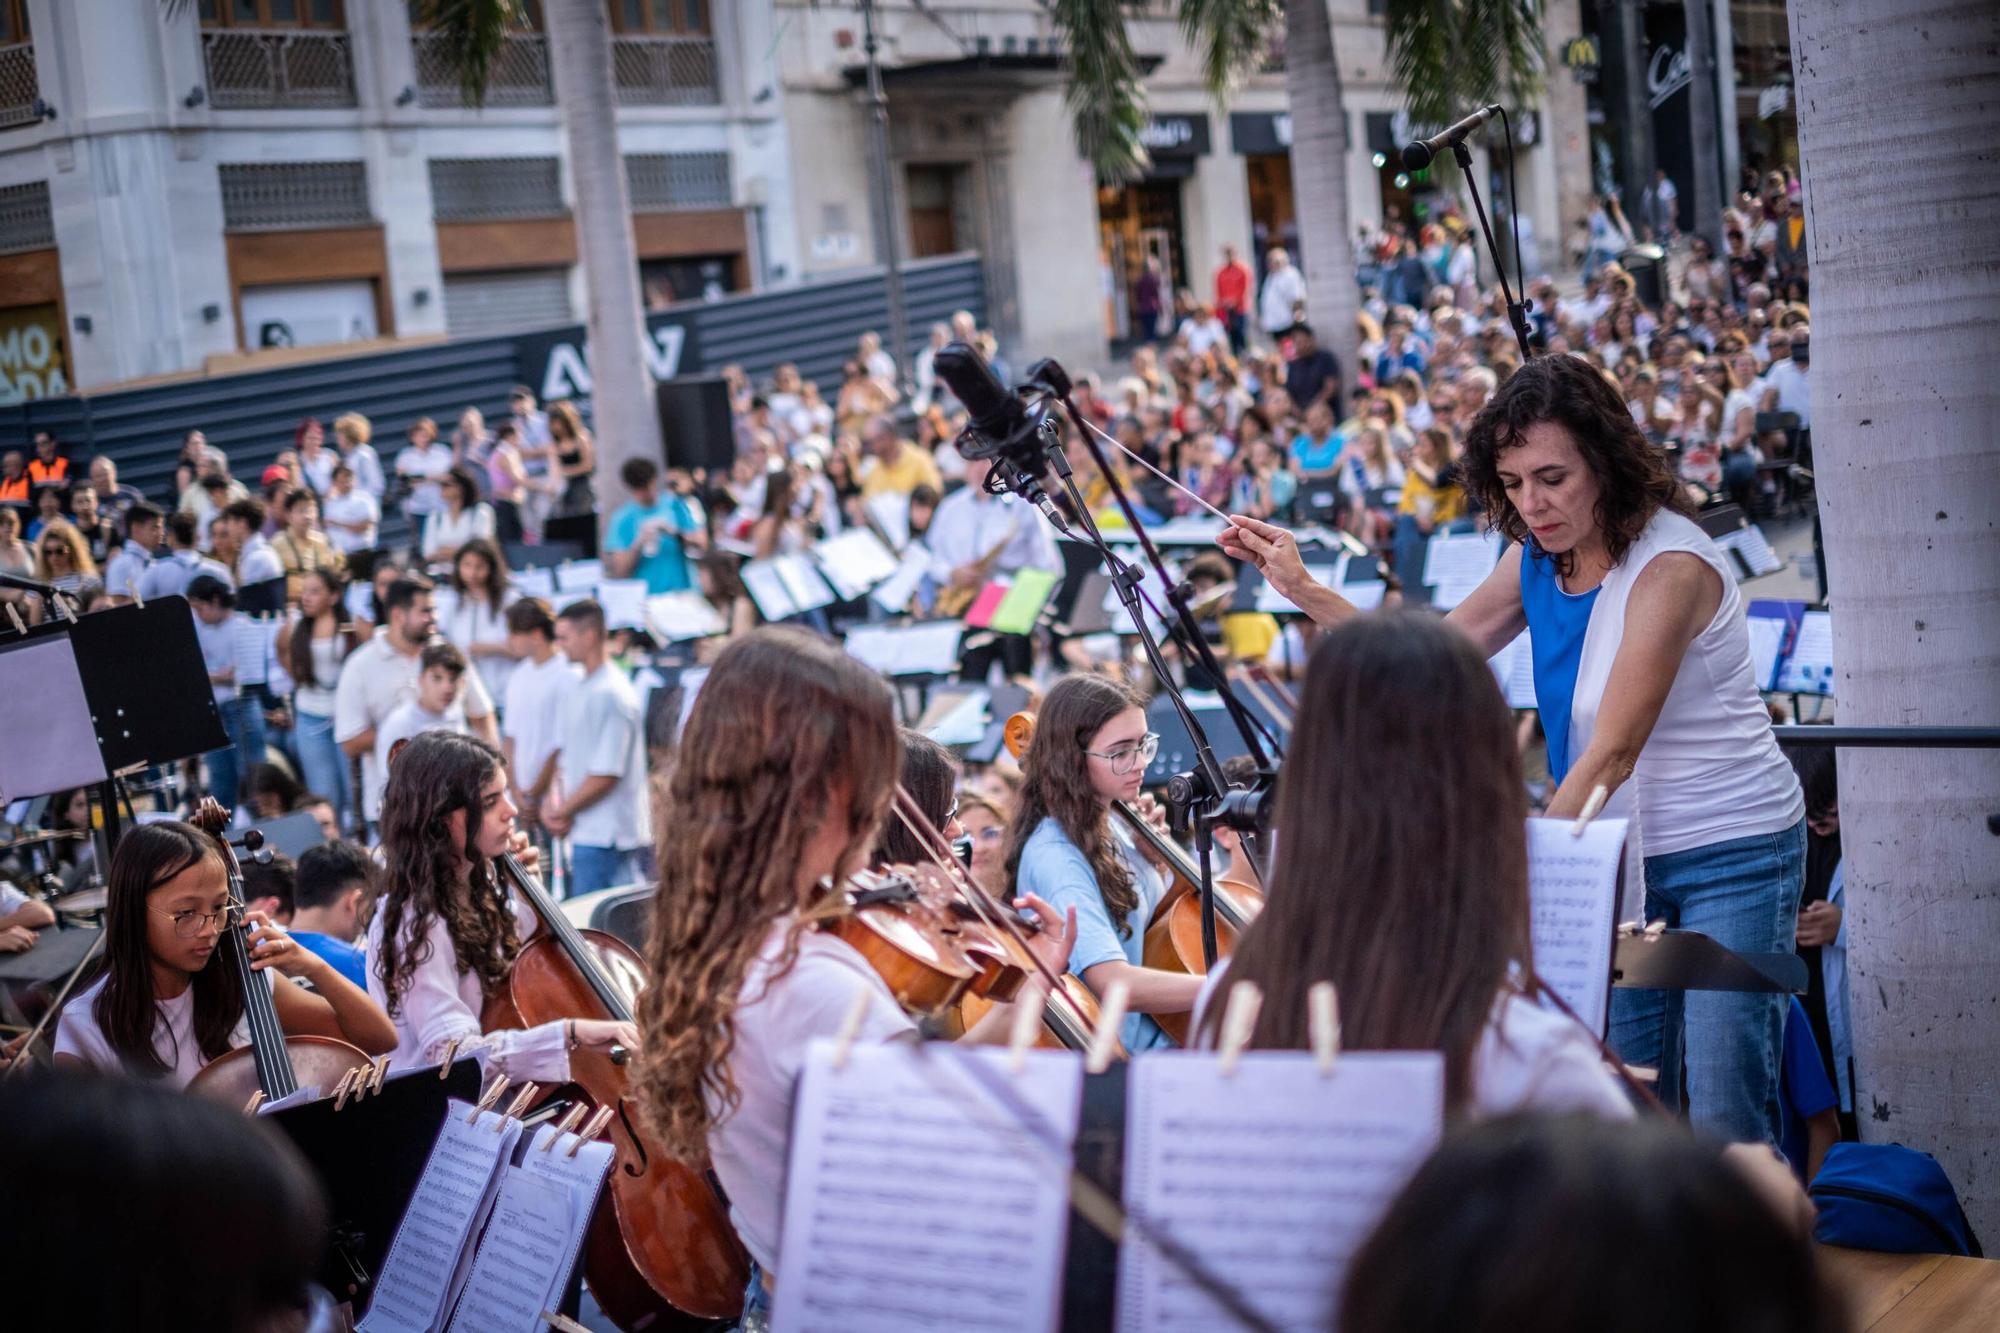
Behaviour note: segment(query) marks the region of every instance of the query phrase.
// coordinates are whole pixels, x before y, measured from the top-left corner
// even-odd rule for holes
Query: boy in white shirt
[[[549,605],[538,598],[524,598],[510,606],[505,614],[508,649],[518,656],[519,665],[508,678],[502,717],[502,748],[518,806],[532,823],[553,781],[559,713],[564,689],[581,681],[582,671],[555,649],[556,622]]]
[[[430,729],[469,733],[462,695],[468,659],[451,643],[439,639],[427,645],[421,654],[416,696],[396,706],[376,731],[374,772],[385,785],[391,756],[395,745]]]

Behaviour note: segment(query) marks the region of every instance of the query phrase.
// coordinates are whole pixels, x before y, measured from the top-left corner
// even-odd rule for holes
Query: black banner
[[[589,413],[593,382],[587,360],[586,326],[576,325],[521,335],[517,340],[517,357],[522,380],[544,404],[566,398],[574,401],[582,412]],[[646,322],[648,340],[645,351],[654,380],[661,383],[702,369],[693,323],[672,310],[648,315]]]

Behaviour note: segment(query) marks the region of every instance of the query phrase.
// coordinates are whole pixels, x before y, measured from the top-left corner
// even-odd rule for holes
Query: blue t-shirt
[[[1546,740],[1549,770],[1553,782],[1560,786],[1570,766],[1569,737],[1573,700],[1583,644],[1592,609],[1601,587],[1573,595],[1561,589],[1554,558],[1525,547],[1520,564],[1521,596],[1530,631],[1536,699]]]
[[[1804,1184],[1809,1152],[1808,1119],[1837,1107],[1840,1101],[1827,1073],[1806,1012],[1800,1000],[1793,995],[1785,1025],[1779,1085],[1781,1150],[1800,1181]]]
[[[290,935],[300,946],[319,956],[357,986],[365,990],[367,986],[364,951],[354,945],[320,932],[299,930],[292,930]]]
[[[1091,967],[1107,961],[1123,961],[1144,967],[1144,931],[1166,890],[1166,879],[1132,847],[1123,829],[1113,823],[1112,833],[1132,875],[1139,902],[1126,921],[1128,934],[1121,936],[1113,924],[1088,861],[1054,818],[1043,818],[1022,849],[1017,882],[1018,893],[1039,895],[1060,911],[1077,908],[1077,933],[1068,970],[1080,977]],[[1129,1053],[1175,1044],[1150,1016],[1131,1011],[1122,1022],[1120,1035]]]
[[[1302,473],[1324,474],[1332,472],[1346,442],[1336,429],[1323,442],[1314,440],[1302,431],[1291,444],[1290,451],[1295,467]]]
[[[607,536],[606,550],[620,552],[630,550],[637,545],[641,525],[649,519],[664,519],[675,532],[693,531],[697,525],[685,497],[663,493],[651,508],[631,501],[614,513]],[[667,535],[661,537],[651,555],[642,550],[632,576],[646,580],[649,595],[688,589],[693,585],[682,543],[677,536]]]

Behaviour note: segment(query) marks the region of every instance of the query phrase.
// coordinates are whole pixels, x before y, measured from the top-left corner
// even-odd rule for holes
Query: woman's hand
[[[508,851],[529,875],[538,877],[541,867],[541,853],[525,830],[517,828],[510,833],[508,844]]]
[[[1172,834],[1166,810],[1150,793],[1142,793],[1132,804],[1133,808],[1163,840],[1172,840]],[[1138,848],[1149,862],[1162,871],[1167,870],[1170,863],[1156,852],[1151,843],[1141,840]]]
[[[1230,523],[1218,536],[1217,543],[1229,556],[1252,563],[1279,593],[1296,603],[1300,592],[1317,584],[1305,567],[1292,534],[1283,528],[1247,515],[1232,515]]]
[[[1014,900],[1014,907],[1033,912],[1040,926],[1039,932],[1027,938],[1027,946],[1032,954],[1053,973],[1062,974],[1068,970],[1068,963],[1077,932],[1077,914],[1074,905],[1065,914],[1037,895],[1028,894]]]
[[[1842,909],[1830,902],[1819,900],[1808,904],[1799,914],[1796,930],[1796,942],[1799,947],[1822,947],[1832,944],[1838,936],[1843,914]]]
[[[577,1019],[570,1024],[576,1049],[605,1052],[619,1046],[629,1051],[638,1049],[638,1032],[635,1023],[622,1021]]]
[[[315,954],[298,945],[283,927],[272,921],[266,913],[258,911],[248,913],[248,922],[253,927],[249,940],[252,971],[261,971],[272,966],[287,977],[305,978],[326,964]]]

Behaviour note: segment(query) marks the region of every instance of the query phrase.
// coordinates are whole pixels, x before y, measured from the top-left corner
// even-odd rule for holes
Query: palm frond
[[[1482,104],[1497,101],[1517,110],[1538,98],[1542,68],[1540,0],[1386,0],[1385,25],[1389,57],[1396,83],[1403,89],[1410,118],[1415,125],[1440,128]]]
[[[1201,54],[1205,84],[1214,96],[1221,100],[1264,56],[1270,35],[1282,20],[1283,8],[1279,0],[1181,0],[1179,15],[1180,28],[1187,43]]]
[[[523,0],[420,0],[413,18],[427,25],[444,57],[457,76],[467,105],[483,106],[493,62],[499,54],[510,30],[525,26],[527,19]]]
[[[1079,151],[1090,160],[1101,180],[1124,181],[1138,177],[1151,163],[1139,136],[1145,119],[1145,102],[1138,62],[1127,35],[1125,5],[1119,0],[1053,0],[1050,16],[1063,41],[1068,78],[1064,99],[1073,119]]]

